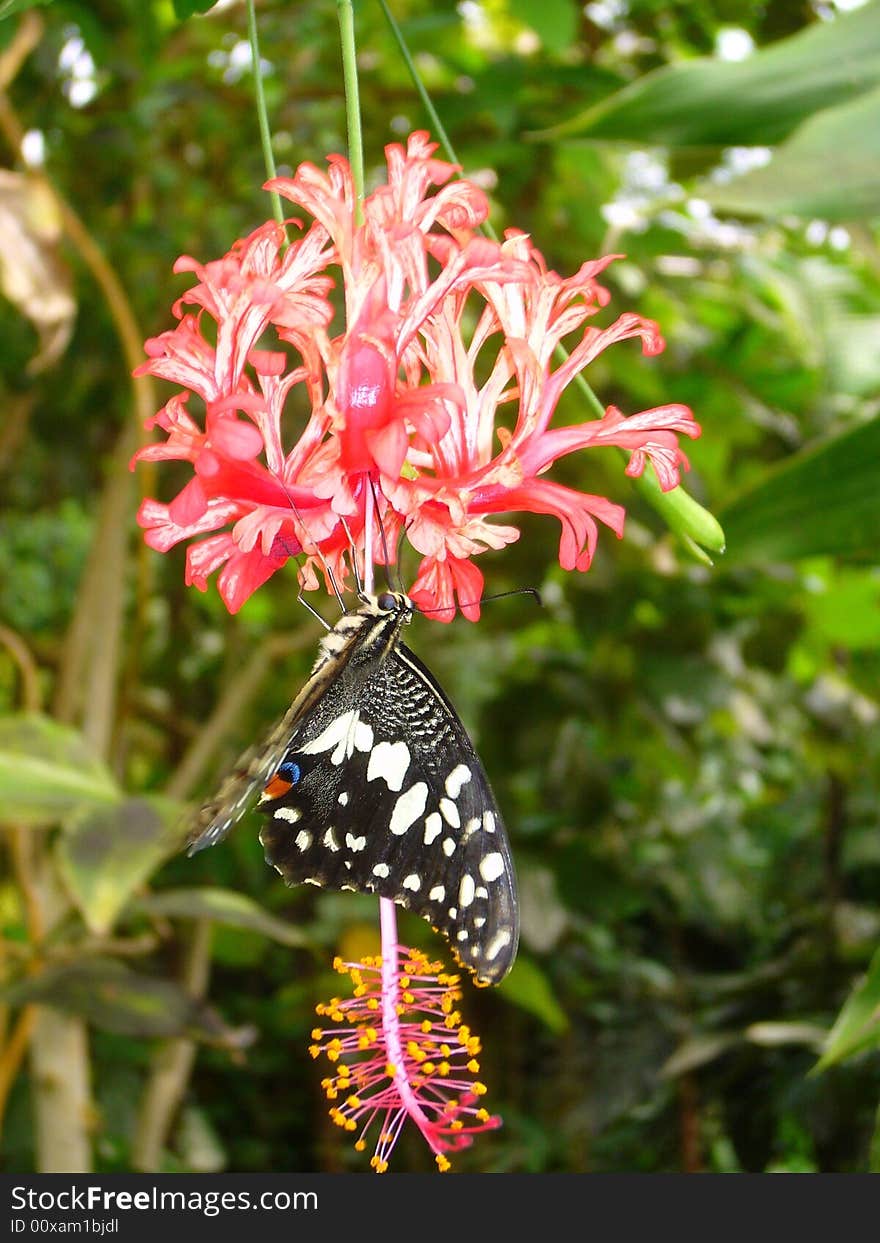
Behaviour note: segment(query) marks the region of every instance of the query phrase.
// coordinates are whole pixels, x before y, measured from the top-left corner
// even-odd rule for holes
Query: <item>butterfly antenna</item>
[[[320,563],[336,597],[342,613],[348,612],[334,574],[317,541],[313,540],[313,553],[308,555],[314,555]],[[304,532],[308,533],[308,527],[303,518],[284,481],[276,476],[278,482],[286,496],[291,510]],[[327,630],[332,629],[325,620],[305,599],[301,588],[297,599]],[[302,551],[307,552],[306,548],[302,545]]]
[[[344,516],[339,514],[339,519],[349,543],[350,554],[350,558],[355,578],[356,590],[359,597],[363,594],[363,580],[357,558],[357,547],[349,527]]]
[[[542,607],[542,600],[538,591],[530,587],[521,587],[482,597],[478,600],[473,602],[459,602],[458,608],[463,609],[512,596],[519,595],[530,595],[539,606]],[[422,609],[418,611],[426,615],[437,612],[447,612],[455,605],[447,605],[435,608]]]
[[[394,591],[394,586],[391,581],[390,570],[389,551],[386,534],[379,506],[377,490],[373,479],[369,476],[369,484],[372,492],[374,504],[374,511],[378,525],[381,544],[383,552],[384,573],[389,590]],[[403,584],[399,569],[399,557],[397,561],[398,571],[398,590],[403,592]]]

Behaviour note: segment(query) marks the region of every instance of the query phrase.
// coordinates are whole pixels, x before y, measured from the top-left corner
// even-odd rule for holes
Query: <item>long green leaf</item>
[[[880,417],[797,455],[722,510],[719,516],[727,537],[726,563],[787,561],[815,555],[846,554],[876,551],[880,538]]]
[[[546,1024],[549,1029],[557,1033],[565,1031],[570,1023],[568,1017],[557,999],[549,980],[536,962],[520,953],[514,968],[499,987],[499,992],[508,1000],[534,1015]]]
[[[31,825],[52,823],[81,808],[111,804],[121,799],[121,793],[108,769],[92,752],[79,733],[46,717],[22,714],[0,718],[0,822]]]
[[[742,214],[777,217],[783,213],[838,222],[880,216],[880,87],[840,106],[829,108],[809,119],[776,151],[770,164],[720,186],[704,183],[695,192],[719,209]]]
[[[875,0],[860,10],[828,22],[817,21],[810,28],[761,50],[740,63],[702,58],[656,70],[571,119],[543,133],[541,137],[597,137],[681,147],[775,144],[785,138],[806,118],[820,110],[851,99],[880,84],[880,4]]]
[[[107,934],[133,892],[141,886],[167,857],[182,845],[179,805],[154,799],[129,799],[110,807],[90,808],[68,821],[56,847],[59,870],[74,900],[90,929],[98,935]]]
[[[0,999],[12,1004],[38,1002],[80,1015],[104,1030],[119,1034],[140,1037],[160,1037],[187,1036],[231,1047],[240,1047],[250,1039],[251,1030],[238,1031],[230,1029],[214,1009],[192,998],[176,983],[134,972],[116,959],[95,957],[53,966],[43,972],[0,990]]]
[[[232,890],[205,887],[168,890],[140,899],[132,908],[157,916],[211,920],[220,924],[256,932],[288,946],[301,946],[309,943],[302,931],[286,921],[271,915],[249,898]]]
[[[845,1003],[827,1039],[823,1053],[813,1071],[822,1071],[853,1054],[880,1044],[880,948],[873,956],[866,975],[859,982]]]

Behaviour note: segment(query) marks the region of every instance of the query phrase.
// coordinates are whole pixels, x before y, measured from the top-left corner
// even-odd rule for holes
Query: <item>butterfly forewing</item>
[[[265,757],[251,761],[241,785],[251,784],[257,771],[267,780],[260,810],[269,818],[260,835],[268,860],[289,884],[308,882],[324,887],[374,893],[391,899],[423,917],[448,938],[459,962],[474,972],[478,982],[497,983],[511,967],[518,942],[518,914],[514,872],[505,829],[483,767],[455,711],[427,669],[399,640],[400,627],[411,618],[412,606],[406,597],[389,593],[344,616],[323,642],[314,673],[282,724],[270,735],[271,762]],[[224,825],[232,813],[229,805],[218,812],[215,799],[210,815],[214,824]],[[214,832],[203,813],[202,838]],[[233,792],[233,803],[246,799],[239,788]]]

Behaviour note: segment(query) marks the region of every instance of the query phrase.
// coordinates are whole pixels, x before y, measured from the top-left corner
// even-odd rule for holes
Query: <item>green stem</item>
[[[268,180],[276,177],[276,170],[262,76],[254,0],[247,0],[248,32],[251,52],[255,102],[264,161]],[[283,226],[285,217],[281,199],[277,192],[271,190],[270,195],[273,206],[273,213],[278,223]]]
[[[459,163],[454,148],[418,70],[398,24],[385,0],[379,0],[381,7],[411,78],[416,91],[420,98],[433,130],[449,160],[454,163]],[[494,242],[500,240],[488,220],[483,226],[483,230]]]
[[[365,192],[365,179],[362,128],[360,109],[353,8],[351,0],[337,0],[343,66],[349,159],[356,198],[355,211],[355,226],[363,224],[362,206]]]

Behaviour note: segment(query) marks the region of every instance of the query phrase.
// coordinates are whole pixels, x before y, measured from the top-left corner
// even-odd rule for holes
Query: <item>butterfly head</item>
[[[385,615],[398,617],[405,624],[410,624],[413,615],[417,610],[415,604],[405,593],[388,590],[375,595],[360,591],[359,597],[362,607],[361,611],[370,613],[377,616]]]

